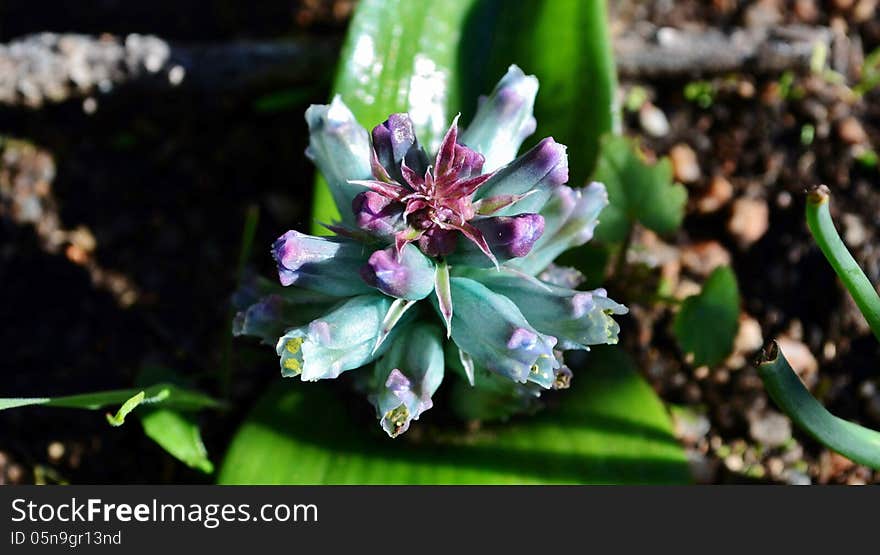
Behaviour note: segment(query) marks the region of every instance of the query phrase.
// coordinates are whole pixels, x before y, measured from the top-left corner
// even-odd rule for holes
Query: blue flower
[[[310,107],[305,114],[311,136],[307,153],[326,178],[342,218],[330,226],[336,237],[316,237],[289,230],[272,247],[281,286],[251,281],[238,295],[234,332],[275,344],[284,376],[298,376],[305,381],[334,378],[347,371],[358,370],[381,427],[394,438],[433,406],[433,397],[444,381],[454,380],[450,396],[453,409],[465,419],[501,418],[536,408],[542,390],[567,388],[573,372],[564,364],[563,352],[617,341],[619,327],[612,317],[626,313],[626,308],[608,298],[604,290],[578,291],[582,276],[575,270],[551,264],[558,254],[589,241],[608,198],[604,186],[598,182],[581,189],[569,188],[566,147],[547,137],[517,158],[516,153],[536,127],[532,112],[539,81],[513,65],[481,105],[469,126],[461,131],[455,117],[435,154],[424,151],[408,114],[393,114],[368,133],[338,96],[328,105]]]

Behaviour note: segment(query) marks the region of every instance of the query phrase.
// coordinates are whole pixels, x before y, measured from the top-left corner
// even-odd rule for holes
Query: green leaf
[[[880,297],[873,285],[855,260],[838,234],[831,217],[829,208],[830,192],[824,184],[809,193],[806,208],[806,218],[809,229],[820,249],[852,297],[876,338],[880,341]]]
[[[768,348],[767,359],[758,366],[758,371],[770,396],[783,412],[789,416],[799,428],[803,430],[820,443],[856,462],[880,470],[880,433],[834,416],[828,411],[812,396],[792,369],[775,342]]]
[[[645,163],[633,142],[623,137],[609,135],[603,138],[599,157],[593,179],[605,183],[609,197],[609,205],[603,210],[596,232],[596,238],[604,242],[617,243],[624,240],[632,224],[637,222],[658,233],[664,234],[676,230],[681,224],[687,199],[687,191],[683,185],[674,183],[671,162],[665,157],[655,164]]]
[[[460,104],[458,97],[458,47],[464,19],[476,0],[361,0],[351,22],[341,56],[339,69],[333,90],[335,94],[340,94],[359,122],[369,130],[395,112],[408,112],[412,115],[420,142],[431,150],[439,141],[451,121],[453,112]],[[313,211],[313,233],[327,233],[319,224],[337,219],[338,213],[324,179],[319,176],[316,184]]]
[[[166,409],[147,410],[140,417],[146,435],[152,439],[166,451],[173,456],[190,467],[209,474],[213,472],[213,464],[208,458],[206,449],[203,443],[198,425],[192,416]]]
[[[621,349],[600,347],[591,352],[587,368],[576,373],[571,389],[558,395],[560,406],[473,432],[431,427],[432,414],[427,413],[415,424],[426,432],[392,440],[383,435],[365,402],[353,407],[328,384],[283,381],[272,386],[235,435],[220,471],[219,482],[223,484],[509,484],[568,483],[683,483],[690,480],[683,451],[673,436],[668,416],[650,387],[642,380],[629,357]]]
[[[40,405],[63,408],[72,408],[96,410],[112,405],[121,404],[143,392],[146,402],[161,403],[165,407],[186,411],[193,411],[205,408],[219,408],[221,404],[210,397],[199,392],[178,387],[168,383],[161,383],[145,388],[114,390],[51,398],[0,398],[0,410],[33,405]]]
[[[533,144],[544,137],[551,136],[561,143],[567,145],[570,163],[570,183],[574,186],[582,186],[596,163],[600,137],[619,128],[619,112],[616,102],[617,83],[605,1],[563,0],[485,0],[478,4],[468,19],[461,53],[467,78],[462,79],[465,122],[475,110],[477,95],[486,94],[510,64],[518,64],[526,73],[536,75],[541,83],[534,108],[538,126],[529,143]],[[485,63],[481,57],[487,54],[489,59]]]
[[[723,266],[714,270],[704,284],[700,294],[686,298],[674,320],[673,329],[682,351],[693,354],[693,362],[695,366],[715,365],[721,362],[731,353],[735,336],[737,331],[740,300],[736,278],[731,268]]]

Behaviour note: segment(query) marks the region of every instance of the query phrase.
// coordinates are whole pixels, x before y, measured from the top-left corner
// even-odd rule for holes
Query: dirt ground
[[[269,257],[258,255],[283,229],[305,227],[313,170],[302,154],[306,141],[303,106],[326,99],[329,75],[288,103],[266,110],[267,87],[217,94],[132,89],[94,97],[95,107],[78,98],[40,108],[0,107],[0,371],[5,376],[3,396],[54,395],[131,385],[144,362],[160,363],[192,378],[195,385],[216,392],[220,367],[233,367],[232,411],[205,416],[203,431],[209,451],[217,458],[254,398],[278,375],[271,351],[237,342],[228,362],[229,296],[233,288],[245,211],[253,204],[261,209],[253,259],[259,271],[270,274]],[[648,157],[670,156],[691,197],[682,231],[663,239],[641,229],[628,258],[633,266],[663,281],[674,298],[692,294],[716,265],[730,263],[737,274],[744,305],[735,353],[719,368],[694,368],[682,355],[669,331],[675,304],[634,305],[621,335],[626,348],[637,355],[647,379],[671,406],[677,433],[688,451],[699,483],[873,483],[880,477],[804,438],[770,403],[750,362],[766,341],[775,338],[807,384],[834,414],[880,429],[877,343],[807,232],[803,214],[805,189],[821,183],[831,186],[834,219],[871,281],[880,284],[880,251],[874,246],[880,203],[875,145],[880,143],[880,89],[858,97],[832,73],[795,71],[626,76],[621,83],[625,133],[639,138]],[[0,413],[0,482],[149,483],[203,482],[209,480],[175,462],[141,434],[109,426],[96,413],[32,408]],[[158,2],[149,14],[111,1],[105,15],[41,10],[33,2],[7,2],[0,9],[0,43],[37,31],[151,33],[170,39],[197,42],[279,38],[296,34],[342,37],[350,2],[271,2],[245,12],[229,1],[207,15],[194,5]],[[860,78],[858,61],[880,45],[880,24],[874,0],[714,1],[613,2],[613,33],[639,32],[648,37],[665,27],[691,31],[799,24],[830,29],[849,55],[830,65],[850,86]],[[632,284],[622,280],[608,284],[625,299]]]

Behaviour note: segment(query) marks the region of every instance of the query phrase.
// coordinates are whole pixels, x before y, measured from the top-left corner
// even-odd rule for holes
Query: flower
[[[329,227],[336,236],[318,237],[287,231],[271,246],[281,285],[250,279],[237,296],[234,334],[256,336],[277,347],[283,376],[298,376],[305,381],[335,378],[344,372],[357,371],[356,383],[375,407],[380,426],[390,436],[397,437],[434,404],[432,398],[445,381],[451,380],[450,397],[453,410],[463,418],[501,418],[536,408],[542,391],[567,388],[574,374],[564,361],[565,351],[589,349],[591,345],[616,343],[619,327],[613,317],[628,310],[607,297],[605,290],[577,290],[584,277],[576,270],[551,264],[561,252],[589,241],[607,200],[604,186],[595,182],[582,189],[569,187],[566,148],[548,136],[517,158],[521,143],[537,129],[532,110],[539,81],[512,65],[489,96],[483,99],[469,127],[461,131],[457,115],[432,156],[420,145],[413,120],[405,113],[392,114],[368,134],[338,96],[328,105],[310,107],[305,114],[311,136],[307,153],[326,177],[341,217]]]

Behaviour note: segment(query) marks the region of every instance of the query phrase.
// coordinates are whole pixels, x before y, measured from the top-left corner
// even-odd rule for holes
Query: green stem
[[[819,247],[853,298],[860,311],[867,321],[876,338],[880,341],[880,297],[873,286],[850,253],[841,239],[830,216],[829,205],[829,189],[823,185],[810,192],[807,203],[806,214],[808,226]]]
[[[839,418],[830,413],[809,393],[774,342],[769,347],[765,361],[758,366],[758,371],[771,398],[794,422],[800,428],[819,442],[856,462],[880,470],[880,433]]]
[[[628,227],[627,231],[616,258],[612,277],[619,279],[625,269],[627,262],[627,254],[632,244],[634,233],[634,224],[631,223]]]

